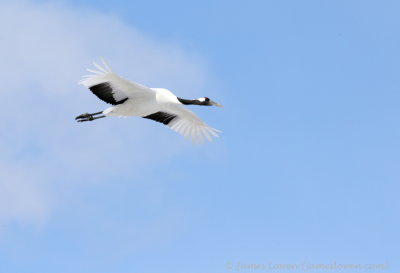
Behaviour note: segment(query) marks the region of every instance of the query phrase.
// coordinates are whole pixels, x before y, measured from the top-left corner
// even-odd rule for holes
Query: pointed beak
[[[223,106],[213,101],[210,101],[210,104],[214,106],[220,107],[224,107]]]

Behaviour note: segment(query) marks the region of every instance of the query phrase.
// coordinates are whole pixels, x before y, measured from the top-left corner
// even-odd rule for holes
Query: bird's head
[[[211,100],[207,97],[202,97],[195,100],[199,102],[199,105],[210,106],[214,106],[221,107],[223,106]]]

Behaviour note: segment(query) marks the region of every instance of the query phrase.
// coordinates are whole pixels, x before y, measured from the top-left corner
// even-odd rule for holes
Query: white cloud
[[[0,94],[2,105],[0,109],[0,161],[2,165],[0,172],[0,221],[6,222],[14,220],[35,224],[44,222],[53,209],[54,194],[77,183],[95,183],[111,180],[114,173],[122,175],[140,172],[142,167],[166,160],[176,153],[176,148],[187,144],[176,144],[182,140],[172,132],[160,126],[143,126],[144,122],[138,119],[122,120],[116,119],[87,124],[76,124],[73,118],[80,113],[102,110],[109,107],[76,83],[91,63],[102,55],[118,73],[125,77],[153,87],[167,87],[180,94],[197,97],[206,77],[201,59],[186,53],[175,45],[164,43],[150,38],[112,16],[85,10],[79,10],[60,4],[41,4],[30,1],[9,1],[0,2],[0,52],[2,83]]]
[[[0,173],[1,173],[0,188],[0,223],[2,224],[10,222],[19,222],[25,224],[33,224],[38,227],[43,225],[49,213],[50,198],[40,178],[40,174],[26,166],[23,167],[16,164],[12,164],[1,162]]]

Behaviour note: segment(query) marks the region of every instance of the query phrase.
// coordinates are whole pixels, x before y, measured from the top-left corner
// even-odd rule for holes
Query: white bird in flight
[[[113,73],[109,65],[102,59],[103,66],[93,63],[98,70],[87,69],[92,75],[85,76],[79,83],[88,88],[100,99],[108,103],[114,105],[101,112],[91,114],[87,113],[77,116],[76,119],[79,122],[91,121],[109,116],[137,116],[153,120],[164,124],[173,130],[187,138],[191,138],[194,143],[198,142],[203,143],[205,138],[211,141],[213,136],[218,138],[218,130],[209,126],[205,123],[192,112],[181,105],[185,105],[222,106],[206,97],[190,100],[179,98],[167,89],[161,88],[149,88],[137,83],[131,82]]]

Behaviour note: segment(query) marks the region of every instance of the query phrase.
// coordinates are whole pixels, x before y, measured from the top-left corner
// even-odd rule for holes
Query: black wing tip
[[[117,105],[123,103],[128,99],[127,97],[121,100],[117,101],[115,99],[113,95],[114,94],[113,89],[110,83],[109,82],[105,82],[89,87],[89,88],[93,94],[97,96],[100,99],[108,103],[113,105]]]
[[[168,125],[171,121],[177,117],[177,115],[172,114],[165,112],[160,111],[143,117],[144,118],[150,119],[155,121],[158,122],[165,124],[163,125]]]

